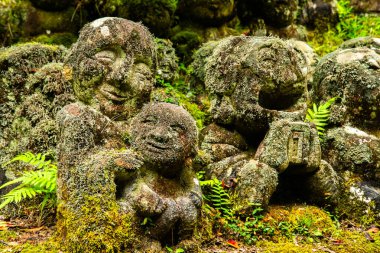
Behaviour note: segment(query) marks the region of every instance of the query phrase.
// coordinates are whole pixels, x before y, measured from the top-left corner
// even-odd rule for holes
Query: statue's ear
[[[226,125],[232,125],[235,119],[235,110],[231,102],[230,97],[224,96],[218,97],[220,96],[215,96],[211,101],[210,113],[214,121],[221,124]]]

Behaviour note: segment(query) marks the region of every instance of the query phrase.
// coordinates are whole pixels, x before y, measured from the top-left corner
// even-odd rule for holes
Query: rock
[[[340,177],[330,164],[323,160],[321,160],[320,166],[315,172],[310,175],[306,175],[299,183],[301,184],[304,191],[306,191],[306,198],[310,201],[314,203],[325,204],[327,203],[331,205],[335,206],[339,204],[343,204],[342,198],[343,186],[342,177]]]
[[[345,171],[351,171],[360,176],[365,180],[379,180],[380,176],[380,139],[353,127],[347,126],[329,129],[326,134],[325,142],[322,148],[323,154],[323,158],[333,166],[335,170],[341,173]]]
[[[344,49],[351,48],[360,48],[365,47],[377,51],[375,52],[379,52],[380,50],[380,38],[377,38],[368,36],[366,37],[360,37],[351,39],[346,41],[340,45],[340,48]]]
[[[358,127],[362,130],[377,131],[380,120],[379,106],[380,102],[380,74],[379,70],[380,62],[380,55],[374,50],[367,48],[351,48],[338,50],[323,57],[316,68],[313,80],[312,93],[312,99],[317,105],[333,97],[340,97],[340,100],[331,106],[331,113],[330,122],[337,125],[348,124]]]
[[[317,131],[310,124],[302,122],[291,122],[284,120],[282,120],[272,123],[271,127],[257,151],[254,158],[276,169],[280,174],[286,170],[290,170],[291,173],[298,174],[306,174],[315,171],[320,167],[321,153]]]
[[[338,4],[336,0],[305,0],[301,2],[301,10],[299,16],[300,22],[308,27],[313,29],[316,28],[322,30],[327,29],[329,25],[333,25],[338,22]]]
[[[380,3],[376,0],[361,1],[357,0],[352,0],[350,1],[351,5],[356,12],[362,12],[364,13],[375,12],[379,13],[380,11]]]
[[[272,195],[276,189],[278,182],[278,175],[277,171],[273,168],[265,164],[255,160],[251,160],[243,166],[236,176],[238,182],[235,191],[238,197],[234,204],[237,206],[245,207],[245,208],[249,207],[249,203],[256,203],[260,204],[266,208]]]
[[[293,23],[295,19],[297,11],[298,0],[288,0],[282,1],[274,0],[276,1],[268,0],[258,0],[250,1],[248,0],[238,1],[237,7],[237,11],[240,18],[246,23],[250,22],[256,18],[260,18],[264,19],[266,24],[270,25],[277,28],[282,28],[287,26]]]
[[[0,49],[0,74],[2,77],[0,81],[0,111],[2,116],[0,122],[0,163],[2,164],[22,152],[31,151],[37,152],[42,151],[46,152],[49,148],[51,151],[55,148],[49,144],[54,143],[55,138],[51,137],[48,143],[42,143],[43,136],[42,129],[37,129],[36,126],[41,120],[48,119],[54,120],[53,114],[58,110],[66,103],[74,101],[67,95],[63,95],[66,91],[68,95],[70,89],[67,79],[57,80],[63,77],[57,72],[63,69],[62,64],[57,62],[63,61],[63,57],[66,52],[65,47],[43,45],[36,43],[28,43],[8,48]],[[42,91],[49,79],[54,83],[55,79],[60,88],[51,87],[47,90]],[[20,168],[10,166],[8,169],[20,170]],[[49,65],[43,66],[51,61],[51,66],[55,66],[50,69]],[[32,128],[35,131],[32,137],[30,134]],[[55,133],[49,130],[49,135]],[[54,97],[60,95],[60,99]],[[61,102],[57,103],[59,99]]]
[[[137,22],[141,22],[150,29],[150,30],[155,36],[166,37],[168,36],[169,30],[173,23],[174,19],[174,14],[177,8],[177,0],[144,0],[140,1],[128,0],[116,1],[116,7],[115,5],[115,1],[109,1],[110,8],[114,7],[116,11],[110,15],[113,16],[117,16],[122,18],[126,18]],[[104,16],[110,16],[109,13]]]

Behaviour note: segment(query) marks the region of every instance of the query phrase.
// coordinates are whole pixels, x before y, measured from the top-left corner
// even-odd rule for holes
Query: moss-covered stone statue
[[[195,74],[198,81],[204,83],[207,93],[211,100],[211,114],[214,122],[202,130],[200,139],[201,157],[207,167],[207,172],[210,177],[216,177],[227,182],[237,181],[235,191],[240,197],[238,202],[256,202],[267,205],[271,196],[277,187],[278,175],[283,173],[302,174],[305,178],[313,178],[314,184],[322,187],[312,189],[313,194],[318,195],[320,200],[326,191],[333,190],[334,198],[339,191],[339,180],[331,167],[324,166],[325,162],[321,162],[321,152],[317,133],[315,128],[303,122],[305,115],[307,91],[307,83],[315,61],[314,56],[309,51],[305,45],[272,37],[256,37],[240,36],[227,38],[215,43],[209,43],[199,50],[193,64]],[[316,171],[322,171],[321,166],[328,168],[314,177]],[[328,189],[323,187],[327,187],[332,181],[334,185]]]
[[[140,219],[150,217],[152,223],[146,232],[152,239],[168,244],[176,244],[184,240],[188,240],[192,238],[194,228],[197,221],[202,199],[202,196],[199,183],[192,168],[191,158],[195,155],[197,147],[197,132],[195,121],[187,111],[176,105],[164,103],[147,104],[140,113],[131,122],[131,141],[133,151],[140,155],[143,163],[134,177],[120,176],[119,184],[119,202],[124,212],[137,214]],[[197,244],[193,243],[195,248]]]
[[[330,120],[332,128],[328,128],[322,148],[322,157],[332,165],[334,169],[346,178],[347,189],[361,203],[362,209],[371,207],[370,203],[375,204],[375,209],[379,214],[380,206],[375,199],[379,198],[380,194],[378,181],[380,177],[380,114],[379,110],[380,98],[380,56],[377,44],[378,39],[366,37],[346,42],[343,49],[339,49],[321,59],[315,71],[312,89],[312,98],[315,103],[322,103],[333,97],[340,97],[331,107],[331,115]]]
[[[152,247],[148,251],[155,252],[161,248],[159,241],[163,241],[171,228],[179,228],[178,239],[186,239],[191,236],[193,222],[197,217],[197,210],[200,202],[199,193],[188,159],[194,152],[196,136],[195,122],[183,110],[169,105],[160,105],[148,107],[134,121],[132,135],[128,134],[128,121],[140,111],[143,104],[148,101],[150,92],[153,87],[156,62],[155,44],[152,35],[140,24],[120,18],[102,18],[86,25],[81,31],[78,41],[72,48],[67,58],[67,64],[73,68],[73,86],[75,94],[81,102],[66,105],[57,115],[60,137],[58,150],[59,158],[58,185],[58,236],[62,242],[62,247],[68,251],[91,252],[110,252],[133,248],[138,252],[145,251],[141,247]],[[152,236],[145,237],[143,231],[139,228],[143,218],[150,218],[155,221],[155,225],[150,231]],[[151,138],[148,120],[158,116],[162,120],[157,126],[156,136]],[[136,147],[136,151],[127,148],[130,140]],[[166,183],[170,184],[172,192],[164,189]],[[152,115],[140,122],[140,118],[147,114]],[[161,149],[166,151],[159,156]],[[143,242],[137,242],[139,237]]]

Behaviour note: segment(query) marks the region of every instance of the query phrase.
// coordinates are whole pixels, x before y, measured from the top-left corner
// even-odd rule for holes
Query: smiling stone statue
[[[81,31],[78,41],[73,47],[67,59],[67,64],[73,67],[74,90],[77,97],[83,102],[91,106],[100,111],[105,115],[116,120],[124,120],[132,116],[149,100],[149,95],[153,87],[156,63],[155,45],[152,36],[145,27],[136,23],[120,18],[101,18],[85,26]]]
[[[166,244],[177,244],[186,240],[188,247],[197,221],[202,199],[200,186],[191,165],[191,158],[196,154],[197,132],[195,122],[188,112],[176,105],[165,103],[147,104],[138,115],[131,122],[131,140],[133,148],[137,155],[131,157],[137,157],[141,155],[143,163],[134,179],[130,181],[120,181],[118,198],[119,204],[127,213],[135,213],[140,217],[151,217],[153,225],[147,229],[150,237]]]
[[[118,187],[117,182],[135,176],[142,163],[138,157],[132,155],[130,150],[126,150],[127,121],[140,110],[144,103],[148,101],[150,92],[153,87],[156,62],[155,46],[153,37],[143,25],[120,18],[102,18],[86,25],[81,31],[77,43],[73,45],[66,60],[66,65],[72,69],[73,77],[73,87],[75,95],[80,102],[70,104],[61,109],[57,115],[57,123],[59,130],[58,158],[59,162],[58,181],[58,234],[62,241],[62,249],[66,251],[85,252],[119,251],[130,245],[135,232],[131,227],[132,214],[121,212],[116,198]]]

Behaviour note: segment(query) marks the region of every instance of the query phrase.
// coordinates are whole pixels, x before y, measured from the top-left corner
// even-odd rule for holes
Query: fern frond
[[[28,152],[17,156],[10,161],[5,164],[9,164],[16,161],[20,161],[36,167],[39,170],[33,171],[24,171],[21,176],[0,186],[0,189],[14,184],[20,184],[14,188],[6,194],[1,197],[3,201],[0,205],[0,209],[4,207],[8,204],[13,202],[17,203],[24,199],[31,198],[35,197],[38,194],[44,194],[44,200],[41,204],[41,208],[43,208],[48,200],[55,198],[56,192],[57,166],[49,160],[45,160],[47,156],[40,154],[35,155],[30,152]],[[45,198],[49,198],[46,201]]]
[[[314,103],[313,102],[312,108],[309,108],[306,115],[305,122],[309,122],[313,123],[316,127],[320,139],[324,136],[325,128],[328,124],[331,112],[329,110],[331,106],[338,98],[339,97],[333,97],[323,104],[322,104],[318,106]]]

